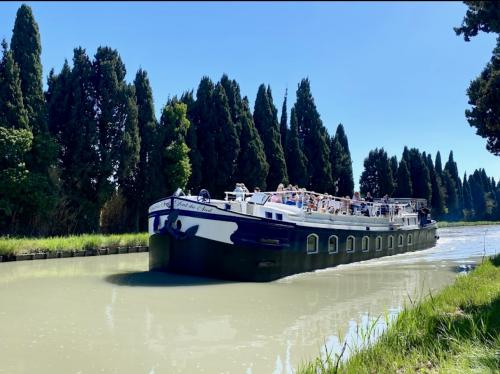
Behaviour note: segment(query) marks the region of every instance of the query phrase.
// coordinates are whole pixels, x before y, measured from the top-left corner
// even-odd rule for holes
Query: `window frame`
[[[338,253],[338,245],[339,241],[338,240],[338,236],[336,235],[330,235],[328,239],[328,253],[330,254],[334,254]],[[330,242],[333,237],[335,240],[335,249],[333,252],[331,249]]]
[[[380,235],[375,238],[375,251],[381,251],[382,249],[382,235],[381,237]]]
[[[370,248],[370,237],[365,235],[362,238],[361,248],[362,252],[369,252]],[[366,248],[364,248],[365,246],[365,242],[367,243]],[[366,238],[366,242],[365,240]]]
[[[398,237],[398,247],[403,247],[404,245],[404,236],[403,234],[399,234]]]
[[[346,239],[346,252],[349,253],[354,253],[355,251],[355,237],[353,235],[349,235]],[[348,242],[349,244],[349,239],[352,239],[352,249],[349,249]]]
[[[388,250],[394,250],[395,246],[394,245],[394,237],[393,235],[389,235],[387,239],[388,241]]]
[[[308,235],[306,241],[306,250],[307,254],[317,254],[319,251],[319,237],[317,234],[313,233],[312,233]],[[309,248],[309,239],[312,237],[316,238],[315,239],[315,249],[314,251],[310,251]]]

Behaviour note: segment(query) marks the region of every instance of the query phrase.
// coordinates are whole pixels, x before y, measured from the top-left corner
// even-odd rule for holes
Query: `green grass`
[[[399,373],[500,373],[500,255],[493,259],[487,260],[468,275],[458,277],[455,282],[436,295],[431,295],[403,310],[398,317],[380,337],[377,342],[365,348],[354,348],[349,358],[344,362],[339,355],[328,358],[325,362],[319,358],[302,366],[298,373]]]
[[[450,221],[438,221],[438,224],[437,222],[439,228],[451,227],[468,226],[491,225],[500,225],[500,221],[456,221],[458,222]]]
[[[111,235],[89,234],[74,236],[39,238],[14,238],[0,237],[0,255],[6,255],[27,253],[40,252],[69,251],[75,251],[108,247],[133,246],[147,246],[149,237],[148,233],[138,233],[136,234],[117,234]]]

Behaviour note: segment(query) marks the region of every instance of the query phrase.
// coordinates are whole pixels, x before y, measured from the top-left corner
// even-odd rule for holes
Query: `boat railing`
[[[320,213],[340,215],[366,216],[373,217],[386,217],[393,221],[395,217],[402,217],[404,213],[411,213],[415,212],[415,207],[410,202],[394,201],[391,199],[385,201],[378,199],[373,202],[369,202],[362,199],[358,200],[346,198],[304,190],[296,191],[285,191],[271,191],[254,193],[242,191],[225,192],[225,201],[250,201],[255,194],[264,195],[267,197],[263,203],[267,201],[293,206],[301,209],[307,214],[316,213]]]

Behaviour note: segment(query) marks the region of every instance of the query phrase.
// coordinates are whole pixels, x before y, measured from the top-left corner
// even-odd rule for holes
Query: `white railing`
[[[388,217],[391,221],[396,217],[400,217],[405,213],[411,213],[415,212],[415,207],[411,203],[393,202],[389,201],[385,202],[379,200],[374,202],[369,202],[362,200],[356,200],[317,193],[313,191],[302,190],[300,191],[279,191],[254,193],[246,192],[225,192],[225,201],[246,201],[251,200],[255,194],[267,195],[262,204],[267,201],[288,205],[295,206],[302,209],[307,213],[315,212],[319,213],[343,215],[364,215],[372,217]]]

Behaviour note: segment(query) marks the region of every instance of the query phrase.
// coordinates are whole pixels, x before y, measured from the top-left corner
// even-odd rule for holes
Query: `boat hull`
[[[276,224],[252,221],[247,224],[240,220],[237,231],[231,235],[232,243],[201,237],[196,235],[180,239],[168,233],[156,233],[150,236],[150,270],[180,273],[212,277],[229,280],[262,282],[275,280],[290,275],[317,270],[360,261],[430,248],[436,244],[436,225],[415,229],[378,231],[318,228],[297,225]],[[312,233],[317,237],[317,250],[314,254],[307,251],[307,239]],[[329,239],[336,236],[335,252],[329,245]],[[349,236],[353,244],[348,247]],[[389,243],[392,235],[392,249]]]

